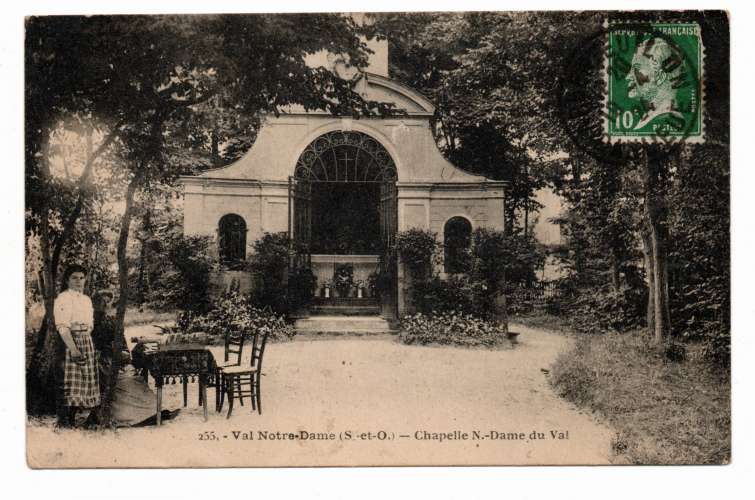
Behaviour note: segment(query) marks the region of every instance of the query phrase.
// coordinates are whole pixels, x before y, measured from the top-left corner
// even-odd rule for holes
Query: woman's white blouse
[[[66,290],[58,295],[54,304],[54,313],[56,326],[59,328],[64,326],[70,328],[72,323],[78,323],[86,325],[90,332],[93,324],[93,308],[91,300],[88,296],[71,290]]]

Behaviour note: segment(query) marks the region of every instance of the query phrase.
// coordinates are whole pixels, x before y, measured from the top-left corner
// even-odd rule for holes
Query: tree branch
[[[72,235],[76,222],[82,212],[85,196],[85,190],[93,171],[93,167],[96,160],[114,141],[120,133],[120,127],[124,124],[122,119],[113,129],[105,140],[88,158],[83,171],[78,182],[78,187],[79,193],[76,204],[71,212],[65,220],[62,232],[55,242],[51,262],[51,270],[53,281],[56,276],[62,250],[66,242]]]

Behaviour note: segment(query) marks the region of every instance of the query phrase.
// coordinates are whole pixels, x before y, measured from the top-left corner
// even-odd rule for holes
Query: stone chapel
[[[356,119],[335,117],[328,113],[289,108],[277,116],[266,116],[254,144],[242,158],[231,165],[182,178],[184,190],[184,232],[188,235],[214,236],[222,262],[244,261],[252,255],[254,242],[266,233],[286,232],[307,255],[298,255],[296,265],[308,267],[317,279],[313,301],[307,313],[308,317],[347,315],[353,327],[357,315],[383,321],[396,319],[409,310],[406,273],[401,263],[381,255],[400,231],[416,228],[433,230],[441,242],[468,242],[471,231],[481,226],[503,231],[505,183],[466,173],[445,159],[437,147],[430,128],[434,105],[416,91],[388,77],[388,41],[369,40],[367,45],[374,51],[356,86],[365,99],[392,103],[406,112],[401,117]],[[341,76],[351,78],[354,70],[333,55],[322,52],[310,55],[307,64],[328,67]],[[367,284],[378,272],[395,278],[379,294],[369,288]],[[350,289],[336,290],[335,278],[345,269],[354,284]],[[448,251],[440,272],[453,273]]]

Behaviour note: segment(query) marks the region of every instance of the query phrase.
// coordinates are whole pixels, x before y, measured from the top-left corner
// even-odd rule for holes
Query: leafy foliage
[[[418,311],[424,313],[456,311],[481,317],[491,317],[496,314],[495,305],[495,297],[504,291],[506,284],[531,284],[536,281],[535,270],[543,265],[544,255],[543,251],[533,238],[519,235],[507,235],[503,232],[479,227],[472,234],[465,273],[459,276],[451,276],[442,280],[439,276],[431,276],[416,278],[412,281],[411,290],[412,302]],[[416,252],[425,258],[428,253],[425,249],[429,247],[436,248],[435,239],[431,245],[428,236],[409,240],[417,247],[423,249],[425,253]]]
[[[435,344],[469,346],[482,346],[491,347],[500,345],[504,341],[506,333],[505,328],[495,323],[486,321],[469,314],[464,314],[452,311],[429,315],[419,313],[402,318],[399,339],[405,344]]]
[[[228,125],[254,133],[254,120],[262,113],[278,113],[287,106],[298,104],[307,110],[322,109],[338,115],[357,116],[393,111],[390,105],[365,101],[354,89],[355,81],[345,81],[324,67],[313,68],[307,65],[304,56],[325,49],[347,55],[351,63],[360,69],[366,62],[366,46],[359,38],[360,29],[350,17],[333,14],[292,14],[288,15],[132,16],[53,16],[30,18],[26,23],[25,149],[28,232],[40,235],[43,296],[50,326],[59,254],[76,225],[86,200],[89,173],[78,178],[72,210],[65,210],[63,229],[57,242],[50,226],[57,218],[55,200],[61,199],[50,166],[49,138],[59,122],[83,116],[105,134],[100,153],[112,147],[118,160],[113,163],[122,180],[118,197],[126,201],[116,246],[120,294],[116,314],[118,329],[122,332],[129,293],[129,241],[131,220],[142,196],[161,185],[173,184],[181,173],[190,172],[193,163],[185,153],[188,145],[206,145],[211,160],[197,163],[206,166],[220,162],[222,137]],[[221,99],[217,108],[249,116],[250,123],[236,123],[231,116],[227,124],[214,119],[203,127],[197,127],[196,113],[202,113],[202,104],[213,98]],[[52,337],[44,333],[36,360],[51,359]],[[238,154],[238,147],[226,143],[230,157]],[[87,173],[94,170],[94,161],[89,161]],[[76,72],[70,68],[87,68]]]
[[[314,296],[314,292],[317,286],[317,278],[310,269],[300,268],[288,274],[288,292],[290,312],[295,312],[299,309],[308,305]]]
[[[673,330],[680,339],[704,341],[710,359],[720,366],[728,367],[730,360],[730,249],[729,173],[728,149],[709,145],[693,147],[680,165],[679,178],[685,181],[676,181],[669,195],[672,205],[669,226],[674,237],[669,256],[669,274]]]
[[[416,228],[412,228],[408,230],[399,232],[396,236],[395,248],[403,263],[407,266],[413,277],[417,278],[421,278],[429,274],[432,264],[439,254],[440,244],[437,240],[437,234],[431,231]]]
[[[281,314],[286,313],[288,309],[286,279],[286,274],[288,269],[291,244],[290,238],[284,233],[266,233],[254,243],[255,252],[250,263],[250,267],[256,278],[258,284],[253,293],[253,302],[261,307],[268,307]]]
[[[169,261],[175,270],[175,274],[168,278],[168,282],[164,284],[165,298],[180,309],[195,311],[200,313],[206,310],[209,304],[209,274],[213,264],[209,254],[210,237],[182,236],[170,242],[168,253]]]
[[[485,228],[478,228],[472,233],[471,260],[471,267],[470,274],[472,278],[486,283],[493,292],[500,290],[505,278],[506,283],[516,284],[523,283],[528,284],[533,283],[537,280],[536,271],[543,266],[545,255],[543,248],[532,235],[526,236],[519,234],[509,234]]]
[[[271,340],[287,340],[296,335],[292,325],[288,324],[282,316],[277,315],[269,310],[256,307],[250,302],[249,298],[237,293],[227,293],[215,299],[206,314],[197,315],[189,313],[184,313],[179,316],[177,323],[180,329],[187,333],[202,331],[216,337],[223,338],[229,332],[247,333],[254,332],[269,332]]]
[[[461,314],[484,318],[489,317],[492,313],[491,294],[487,286],[484,282],[472,280],[465,276],[443,279],[436,277],[414,283],[411,289],[412,303],[418,312],[427,315],[438,313],[446,313],[455,311]]]
[[[161,310],[179,309],[200,314],[206,312],[209,302],[209,289],[210,273],[214,269],[216,260],[212,238],[200,236],[184,236],[181,224],[180,212],[172,209],[170,200],[164,202],[160,209],[145,204],[137,210],[139,223],[135,231],[136,240],[130,249],[129,299],[141,306],[145,304],[154,309]]]
[[[391,75],[426,94],[436,106],[433,128],[438,146],[448,159],[461,168],[496,179],[510,181],[507,204],[507,226],[514,229],[519,223],[516,215],[535,211],[540,207],[534,198],[535,191],[544,186],[557,161],[551,160],[570,140],[558,121],[557,95],[558,76],[562,71],[563,60],[568,54],[570,40],[601,28],[602,18],[594,13],[577,14],[553,13],[486,13],[382,14],[377,16],[378,24],[387,34],[390,46],[389,52]]]
[[[569,313],[568,320],[577,330],[588,333],[602,333],[606,331],[626,331],[637,328],[645,323],[645,317],[647,302],[647,290],[640,288],[625,288],[619,292],[603,289],[583,290],[573,301],[562,307],[568,308]]]

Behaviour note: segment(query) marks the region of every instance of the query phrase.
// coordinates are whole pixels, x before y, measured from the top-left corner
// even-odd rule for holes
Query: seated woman
[[[116,335],[116,327],[112,305],[112,293],[104,290],[94,295],[94,327],[92,336],[97,354],[102,398],[103,404],[110,404],[110,423],[119,427],[154,425],[156,421],[154,409],[155,405],[155,393],[151,390],[143,377],[130,365],[131,357],[124,334]],[[92,426],[100,425],[105,422],[105,410],[101,405],[91,416],[87,423]],[[161,419],[167,420],[175,416],[179,411],[162,410]],[[112,385],[113,376],[115,380],[112,394],[108,393]]]
[[[111,398],[108,392],[111,385],[111,379],[131,360],[124,335],[116,336],[116,326],[111,304],[113,295],[110,291],[103,290],[93,294],[93,329],[91,334],[96,356],[101,397],[101,404],[96,410],[91,412],[86,424],[88,426],[94,426],[105,422],[104,406],[110,403]],[[115,351],[115,366],[113,362],[113,355]]]

